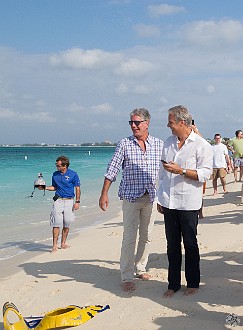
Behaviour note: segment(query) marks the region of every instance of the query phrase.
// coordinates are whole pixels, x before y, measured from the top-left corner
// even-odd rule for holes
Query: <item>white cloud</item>
[[[111,5],[117,5],[128,4],[132,1],[130,0],[111,0],[107,3]]]
[[[31,113],[24,113],[18,114],[18,117],[22,120],[26,120],[35,122],[36,121],[37,121],[39,125],[39,123],[51,123],[56,122],[55,118],[48,112],[35,112]]]
[[[208,47],[215,46],[213,47],[222,46],[227,48],[227,45],[232,45],[242,43],[243,39],[243,25],[241,22],[233,20],[227,20],[215,21],[211,20],[209,21],[197,21],[187,25],[182,29],[183,35],[184,33],[184,38],[188,43],[197,45],[202,46],[210,46]]]
[[[66,112],[77,113],[81,113],[85,112],[85,108],[81,105],[80,105],[75,102],[67,106],[66,110],[68,111]]]
[[[122,58],[121,54],[117,53],[112,53],[103,51],[98,49],[90,50],[83,50],[79,48],[73,48],[54,55],[51,55],[49,59],[51,65],[55,67],[60,67],[76,69],[92,69],[100,67],[109,66],[107,67],[117,64]]]
[[[38,108],[42,108],[46,106],[46,102],[42,100],[38,100],[38,102],[37,100],[35,104]]]
[[[15,120],[19,122],[27,121],[31,121],[35,122],[35,120],[38,124],[41,123],[51,123],[55,122],[55,119],[51,116],[49,112],[36,112],[30,113],[24,112],[20,112],[9,109],[0,109],[0,118],[3,119],[10,119]]]
[[[142,60],[135,58],[130,58],[130,59],[120,64],[120,65],[115,71],[118,75],[129,76],[142,76],[149,73],[153,71],[154,67],[154,66],[151,62]]]
[[[209,94],[211,94],[215,93],[216,89],[215,86],[214,86],[210,84],[206,86],[206,89]]]
[[[109,113],[112,111],[112,106],[110,104],[106,103],[98,105],[95,106],[92,106],[91,109],[92,113],[100,114]]]
[[[149,87],[142,85],[138,85],[134,87],[134,93],[142,95],[147,95],[151,93],[151,89]]]
[[[168,99],[164,97],[160,97],[160,99],[159,100],[161,105],[167,105],[168,103]]]
[[[153,25],[149,25],[140,24],[136,25],[133,28],[136,33],[138,37],[143,38],[159,37],[160,36],[160,32],[159,28]]]
[[[117,93],[117,94],[121,95],[126,94],[128,90],[128,86],[124,83],[122,83],[118,85],[115,89]]]
[[[151,92],[151,87],[146,85],[138,84],[139,85],[130,84],[130,86],[127,85],[123,83],[116,87],[116,91],[118,95],[129,94],[147,95],[149,95]]]
[[[100,128],[100,123],[94,122],[91,124],[92,129],[93,128]]]
[[[158,18],[161,16],[168,15],[176,14],[185,11],[185,8],[181,6],[170,5],[166,4],[161,4],[159,5],[151,5],[147,7],[148,9],[149,14],[151,17]]]
[[[0,108],[0,118],[3,119],[10,119],[15,117],[16,115],[15,111],[14,111],[10,109],[6,109]]]
[[[27,94],[23,94],[22,97],[23,100],[27,100],[28,101],[33,99],[33,95]]]

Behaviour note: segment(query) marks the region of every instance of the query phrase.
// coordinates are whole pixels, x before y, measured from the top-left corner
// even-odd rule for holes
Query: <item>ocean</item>
[[[114,147],[90,147],[0,147],[1,172],[0,189],[0,260],[7,259],[30,250],[40,251],[51,250],[52,242],[52,236],[49,218],[52,205],[52,198],[55,193],[48,191],[45,192],[35,189],[32,199],[30,196],[34,188],[34,182],[37,177],[39,172],[43,173],[43,178],[47,185],[51,185],[51,181],[52,173],[56,170],[55,161],[58,156],[63,155],[69,157],[70,163],[70,168],[76,171],[80,177],[81,185],[81,200],[80,209],[75,212],[75,222],[71,224],[69,238],[77,232],[95,224],[106,221],[110,217],[116,215],[120,210],[121,204],[117,196],[119,180],[112,184],[109,194],[110,202],[109,211],[104,212],[99,209],[98,202],[102,186],[107,165],[114,151]]]

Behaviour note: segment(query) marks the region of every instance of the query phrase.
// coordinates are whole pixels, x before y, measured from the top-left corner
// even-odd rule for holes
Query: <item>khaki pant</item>
[[[120,262],[121,278],[123,282],[128,282],[133,281],[134,273],[139,274],[146,272],[146,266],[148,261],[149,249],[149,244],[151,241],[151,234],[154,224],[154,220],[151,220],[152,209],[153,205],[149,201],[149,195],[147,194],[139,198],[134,202],[128,202],[127,200],[123,200],[123,224],[124,228]],[[135,251],[137,235],[139,230],[139,235],[136,256]]]
[[[212,179],[215,180],[218,178],[225,178],[227,174],[227,172],[225,168],[213,168],[213,170]]]
[[[241,204],[243,204],[243,182],[242,184],[241,197]]]

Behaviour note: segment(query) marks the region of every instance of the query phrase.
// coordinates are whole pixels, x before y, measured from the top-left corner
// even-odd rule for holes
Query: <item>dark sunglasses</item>
[[[147,120],[138,121],[134,120],[136,121],[130,120],[129,123],[130,127],[133,123],[137,126],[139,126],[141,122],[145,122]]]

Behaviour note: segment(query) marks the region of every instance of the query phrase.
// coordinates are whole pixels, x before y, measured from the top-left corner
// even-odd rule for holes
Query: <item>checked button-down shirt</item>
[[[163,141],[150,135],[145,142],[146,148],[145,152],[140,147],[136,138],[132,136],[122,139],[118,144],[111,160],[108,165],[105,177],[113,183],[122,167],[122,177],[119,188],[118,195],[121,200],[125,199],[130,202],[134,202],[138,198],[142,196],[146,192],[148,192],[150,197],[150,203],[153,203],[156,196],[156,185],[161,162],[161,158],[163,146]]]

